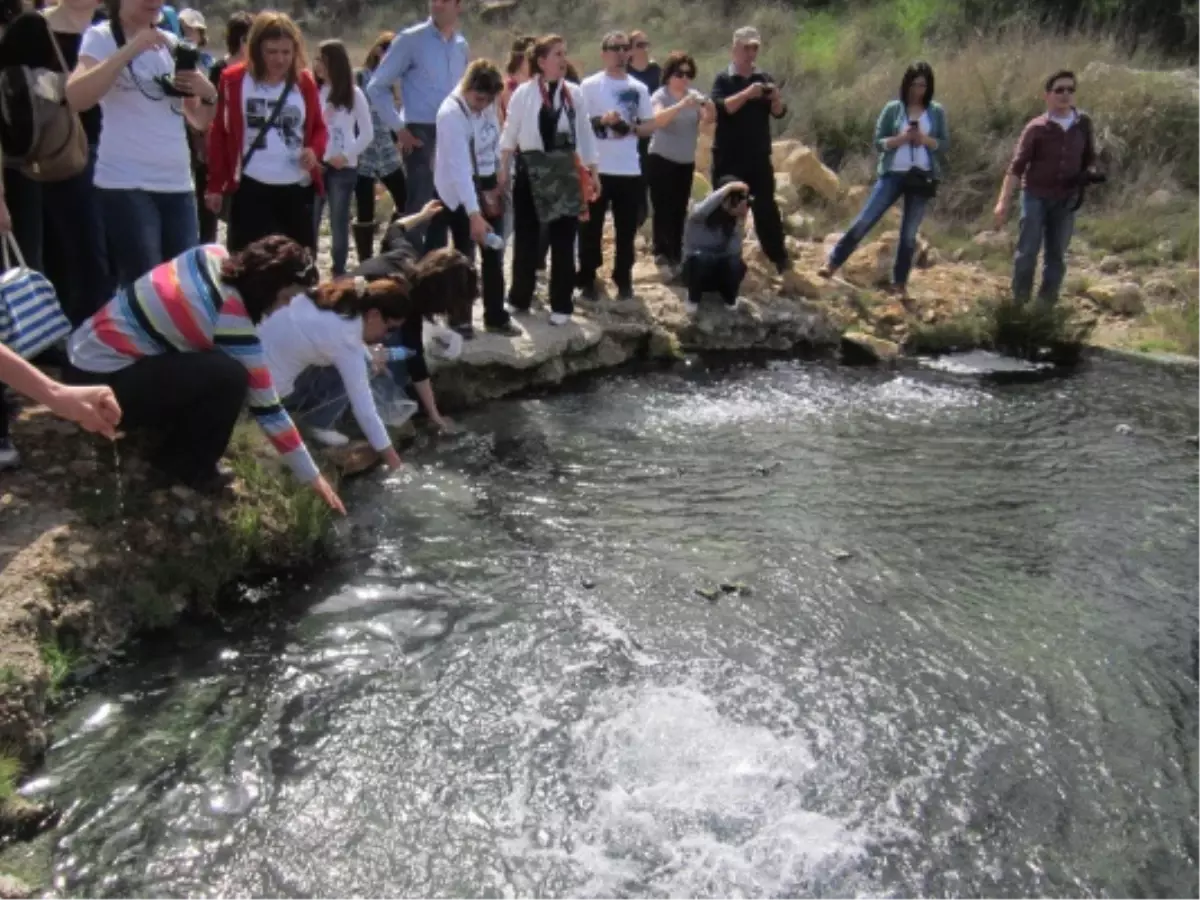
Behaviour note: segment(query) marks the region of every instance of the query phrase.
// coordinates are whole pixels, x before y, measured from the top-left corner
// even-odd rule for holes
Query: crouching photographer
[[[1044,245],[1045,256],[1042,280],[1038,294],[1039,302],[1048,305],[1056,303],[1066,272],[1066,256],[1073,231],[1076,212],[1080,207],[1086,185],[1101,182],[1104,177],[1095,171],[1096,155],[1093,126],[1090,117],[1075,107],[1077,80],[1072,72],[1064,70],[1052,74],[1045,83],[1046,112],[1030,121],[1021,134],[994,210],[996,228],[1001,228],[1008,217],[1010,198],[1018,182],[1022,187],[1019,237],[1014,260],[1012,291],[1016,303],[1026,303],[1031,297],[1038,257]]]
[[[687,219],[684,235],[684,259],[682,273],[687,289],[686,310],[695,314],[703,294],[707,292],[718,292],[728,307],[735,308],[738,302],[738,293],[747,270],[742,254],[746,220],[752,200],[748,185],[730,176],[725,176],[709,196],[694,206]]]
[[[156,27],[157,7],[138,0],[117,0],[110,9],[110,19],[90,27],[82,37],[78,63],[67,84],[67,98],[72,108],[80,112],[99,104],[103,112],[94,178],[118,284],[126,286],[157,265],[196,245],[199,241],[197,209],[185,122],[202,132],[212,120],[217,91],[197,66],[197,48]]]

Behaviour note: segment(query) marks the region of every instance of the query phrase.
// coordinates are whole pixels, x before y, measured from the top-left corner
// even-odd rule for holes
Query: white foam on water
[[[764,727],[739,723],[722,714],[709,696],[690,686],[610,690],[598,696],[593,712],[574,728],[570,767],[592,800],[584,817],[561,825],[570,831],[558,845],[548,846],[546,824],[535,833],[509,842],[506,850],[527,862],[568,862],[579,881],[570,892],[578,896],[648,895],[659,896],[785,896],[813,890],[813,885],[853,870],[866,848],[866,837],[831,816],[802,807],[797,783],[813,770],[814,761],[802,737],[783,737]]]
[[[1042,371],[1053,368],[1051,363],[1036,363],[983,350],[974,350],[969,352],[931,357],[922,357],[918,360],[921,365],[932,370],[956,374],[979,375],[995,373],[1018,373]]]

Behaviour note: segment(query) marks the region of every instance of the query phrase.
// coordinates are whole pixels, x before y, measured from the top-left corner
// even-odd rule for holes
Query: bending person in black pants
[[[505,190],[511,158],[518,152],[514,190],[513,280],[509,302],[516,312],[528,312],[532,303],[539,258],[545,257],[541,244],[542,225],[548,229],[551,258],[550,289],[551,325],[566,325],[572,317],[575,276],[575,239],[580,215],[584,212],[586,201],[580,165],[588,167],[592,182],[597,182],[596,147],[581,89],[566,81],[565,41],[555,34],[540,38],[530,53],[532,79],[518,87],[511,97],[501,140],[500,187]]]
[[[692,209],[685,226],[683,276],[688,291],[685,307],[689,313],[695,313],[703,294],[707,292],[717,292],[731,309],[737,306],[739,289],[747,270],[741,255],[745,231],[745,219],[753,202],[746,184],[727,176],[712,193]]]
[[[500,71],[492,62],[480,59],[470,64],[460,83],[442,103],[436,121],[438,150],[433,168],[436,196],[445,208],[432,222],[426,234],[425,251],[445,246],[448,231],[456,249],[473,262],[479,244],[482,255],[482,278],[485,330],[513,338],[523,334],[504,307],[505,289],[503,267],[503,195],[498,188],[499,144],[500,128],[495,101],[504,87]],[[467,340],[475,336],[468,306],[466,320],[449,323]]]
[[[715,186],[724,176],[733,176],[749,186],[756,233],[764,252],[781,274],[789,268],[781,215],[776,202],[770,119],[780,119],[788,112],[780,91],[770,75],[755,66],[761,40],[756,28],[745,27],[737,30],[733,37],[731,66],[716,77],[711,96],[717,110],[717,121],[712,149],[712,181]]]

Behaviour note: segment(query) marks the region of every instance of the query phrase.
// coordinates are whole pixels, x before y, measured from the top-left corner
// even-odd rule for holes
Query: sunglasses
[[[1054,88],[1052,92],[1059,95],[1068,94],[1072,95],[1076,93],[1076,86],[1059,86]]]
[[[696,72],[689,70],[680,70],[675,73],[675,77],[678,77],[688,79],[694,79],[696,76]]]
[[[649,42],[641,41],[634,44],[634,47],[638,49],[648,49],[650,46]]]
[[[632,47],[628,44],[613,44],[602,48],[607,52],[628,52]]]

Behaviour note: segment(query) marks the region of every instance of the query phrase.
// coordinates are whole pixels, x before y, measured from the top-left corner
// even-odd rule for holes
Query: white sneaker
[[[695,315],[699,309],[699,304],[690,300],[685,300],[683,305],[686,313],[690,315]]]
[[[21,458],[19,453],[8,439],[0,440],[0,471],[17,468],[21,463]]]
[[[571,321],[571,315],[560,313],[551,313],[549,320],[550,324],[556,326],[561,326],[569,324]]]
[[[327,447],[340,447],[345,446],[351,442],[349,437],[335,430],[329,429],[311,429],[311,435],[315,441]]]

